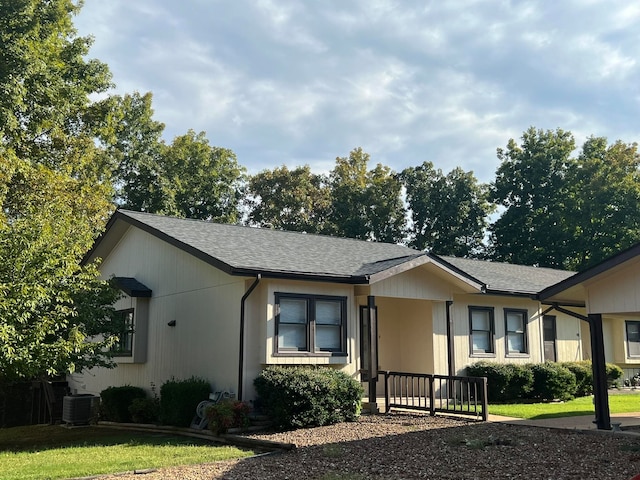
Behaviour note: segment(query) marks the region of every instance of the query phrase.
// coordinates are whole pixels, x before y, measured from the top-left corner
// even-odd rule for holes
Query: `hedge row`
[[[481,361],[467,367],[466,372],[467,376],[487,377],[488,395],[489,401],[499,402],[532,399],[547,401],[556,400],[567,400],[580,396],[591,395],[593,388],[592,366],[590,361],[572,362],[547,362],[539,364],[500,364],[491,362]],[[618,379],[623,375],[622,369],[614,364],[606,363],[607,379],[610,386],[617,384]]]
[[[109,387],[101,392],[100,418],[104,420],[118,422],[154,423],[159,422],[168,425],[183,427],[188,427],[193,419],[196,408],[201,401],[207,400],[211,389],[210,384],[205,380],[195,377],[184,380],[171,379],[161,386],[159,400],[155,395],[155,389],[153,398],[149,398],[143,388],[131,386]]]
[[[341,371],[330,368],[316,367],[292,367],[272,366],[265,369],[254,381],[261,407],[272,419],[276,427],[283,429],[318,426],[347,421],[354,421],[360,413],[361,401],[363,390],[361,384]]]

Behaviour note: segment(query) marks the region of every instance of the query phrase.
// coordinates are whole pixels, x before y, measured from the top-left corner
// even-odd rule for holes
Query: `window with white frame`
[[[627,320],[625,322],[627,341],[627,353],[629,357],[640,357],[640,321]]]
[[[528,354],[527,327],[528,314],[527,310],[517,309],[504,309],[505,327],[506,354]]]
[[[495,328],[494,323],[494,311],[493,307],[483,307],[469,306],[470,355],[478,355],[495,354],[494,337]]]
[[[281,293],[276,293],[276,353],[293,353],[322,354],[326,352],[337,355],[346,354],[346,297]]]

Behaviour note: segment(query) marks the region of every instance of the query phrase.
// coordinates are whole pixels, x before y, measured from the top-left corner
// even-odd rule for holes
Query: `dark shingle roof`
[[[546,288],[570,277],[576,273],[568,271],[546,268],[519,265],[479,260],[444,256],[440,256],[444,261],[465,272],[485,284],[488,292],[501,292],[512,293],[535,294]]]
[[[441,257],[399,245],[300,233],[216,223],[123,210],[117,210],[107,226],[107,232],[118,220],[134,225],[231,274],[280,276],[354,283],[368,283],[370,277],[401,271],[423,263],[431,262],[479,287],[485,285],[488,292],[520,294],[534,294],[571,276],[574,272],[444,256]],[[100,247],[101,237],[87,255],[85,260],[108,253],[110,246]]]
[[[205,256],[207,260],[216,260],[219,266],[234,273],[267,271],[272,273],[293,274],[348,279],[363,278],[428,254],[398,245],[299,233],[215,223],[136,212],[119,210],[113,218],[121,218],[170,242],[179,245],[197,256]]]

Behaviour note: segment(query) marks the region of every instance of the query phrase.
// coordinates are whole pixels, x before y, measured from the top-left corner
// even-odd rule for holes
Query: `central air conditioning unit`
[[[63,399],[63,406],[62,421],[70,425],[87,424],[89,423],[92,416],[93,402],[99,398],[89,394],[79,395],[65,396]]]

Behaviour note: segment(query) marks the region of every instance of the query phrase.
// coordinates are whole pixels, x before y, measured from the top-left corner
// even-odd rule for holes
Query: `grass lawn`
[[[93,427],[68,429],[60,426],[40,426],[34,426],[0,429],[0,480],[45,479],[59,479],[171,466],[212,462],[249,456],[255,452],[228,446],[220,446],[207,441],[186,437],[146,432],[135,432]]]
[[[503,404],[489,404],[489,411],[490,414],[519,418],[530,419],[540,419],[594,414],[594,406],[592,397],[582,397],[570,401],[558,403]],[[609,396],[610,413],[623,413],[636,412],[640,411],[640,394],[615,394]]]

